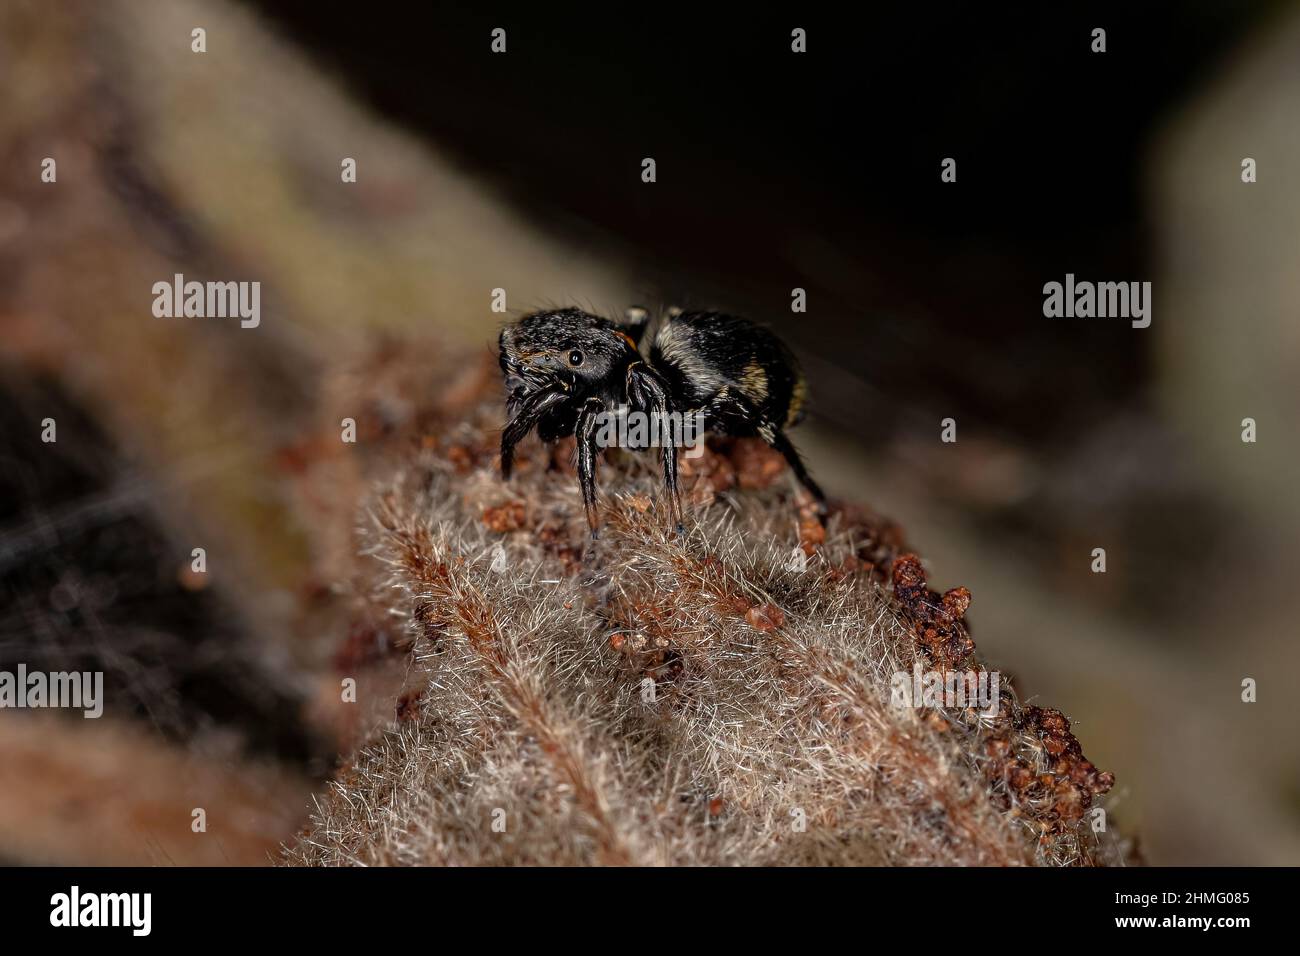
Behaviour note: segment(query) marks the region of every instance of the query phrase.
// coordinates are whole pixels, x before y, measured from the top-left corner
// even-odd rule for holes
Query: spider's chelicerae
[[[625,407],[667,421],[670,414],[689,415],[701,412],[707,431],[734,436],[758,435],[784,455],[795,475],[821,505],[825,497],[784,432],[802,418],[807,390],[805,380],[790,350],[771,332],[747,320],[713,312],[669,312],[658,325],[646,356],[639,349],[650,323],[648,312],[638,308],[628,309],[622,324],[572,308],[532,313],[502,330],[499,341],[500,363],[505,379],[509,419],[501,438],[502,477],[510,479],[515,446],[534,428],[545,442],[576,434],[578,475],[592,537],[597,534],[596,488],[597,430],[604,413]],[[672,517],[679,534],[683,529],[677,470],[677,448],[669,441],[662,446],[663,469]]]

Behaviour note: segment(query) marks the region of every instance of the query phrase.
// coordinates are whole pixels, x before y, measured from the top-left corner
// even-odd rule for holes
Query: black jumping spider
[[[666,420],[669,413],[688,414],[703,412],[707,431],[734,436],[758,435],[784,455],[798,479],[821,504],[825,498],[783,430],[801,420],[807,385],[790,350],[771,332],[747,320],[712,312],[669,312],[654,333],[647,358],[639,350],[650,320],[645,309],[629,309],[622,324],[575,309],[534,312],[502,330],[499,340],[500,365],[505,377],[509,418],[501,439],[502,478],[510,478],[515,447],[534,427],[546,442],[577,434],[577,467],[587,518],[594,538],[597,532],[595,471],[598,452],[596,432],[603,413],[622,406]],[[677,471],[677,448],[669,442],[662,447],[664,475],[677,533],[683,530]]]

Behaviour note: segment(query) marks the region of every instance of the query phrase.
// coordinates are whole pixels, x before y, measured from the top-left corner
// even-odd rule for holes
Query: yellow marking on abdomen
[[[756,404],[760,404],[765,401],[768,396],[768,378],[765,369],[756,362],[751,361],[742,372],[739,383],[742,390],[747,397]]]
[[[785,423],[786,428],[794,424],[802,410],[807,399],[807,382],[801,373],[794,384]]]

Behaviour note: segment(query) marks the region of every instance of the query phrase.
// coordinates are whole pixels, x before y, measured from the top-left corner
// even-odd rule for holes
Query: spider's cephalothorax
[[[509,420],[502,434],[501,459],[503,477],[510,478],[515,446],[534,428],[545,442],[573,434],[577,437],[577,468],[587,516],[594,537],[597,530],[595,477],[598,427],[604,413],[623,407],[660,418],[701,413],[708,432],[737,436],[758,435],[784,455],[800,482],[821,502],[825,500],[784,431],[801,420],[807,387],[792,353],[773,333],[744,319],[708,312],[670,313],[659,325],[645,357],[639,347],[649,321],[645,310],[629,309],[622,324],[575,309],[535,312],[500,332],[500,365],[505,376]],[[660,448],[672,516],[679,533],[683,526],[677,475],[677,448],[669,441]]]

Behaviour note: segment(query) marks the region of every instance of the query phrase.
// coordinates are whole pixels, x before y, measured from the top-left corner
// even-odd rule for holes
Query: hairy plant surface
[[[360,526],[356,601],[395,654],[410,654],[407,679],[393,695],[391,723],[342,768],[286,862],[316,864],[1090,864],[1119,861],[1125,849],[1111,836],[1093,833],[1086,811],[1112,781],[1086,761],[1059,713],[1023,707],[1005,690],[999,715],[901,706],[891,696],[891,678],[919,661],[925,670],[979,669],[963,619],[970,592],[930,593],[919,560],[903,551],[899,529],[851,508],[836,508],[824,529],[794,490],[780,458],[757,441],[718,441],[682,467],[693,508],[686,537],[670,534],[654,455],[614,450],[604,456],[601,538],[590,543],[567,444],[523,446],[515,479],[503,484],[496,458],[502,404],[490,372],[471,368],[442,393],[427,383],[449,379],[389,352],[341,392],[367,410],[357,451],[375,484]]]

